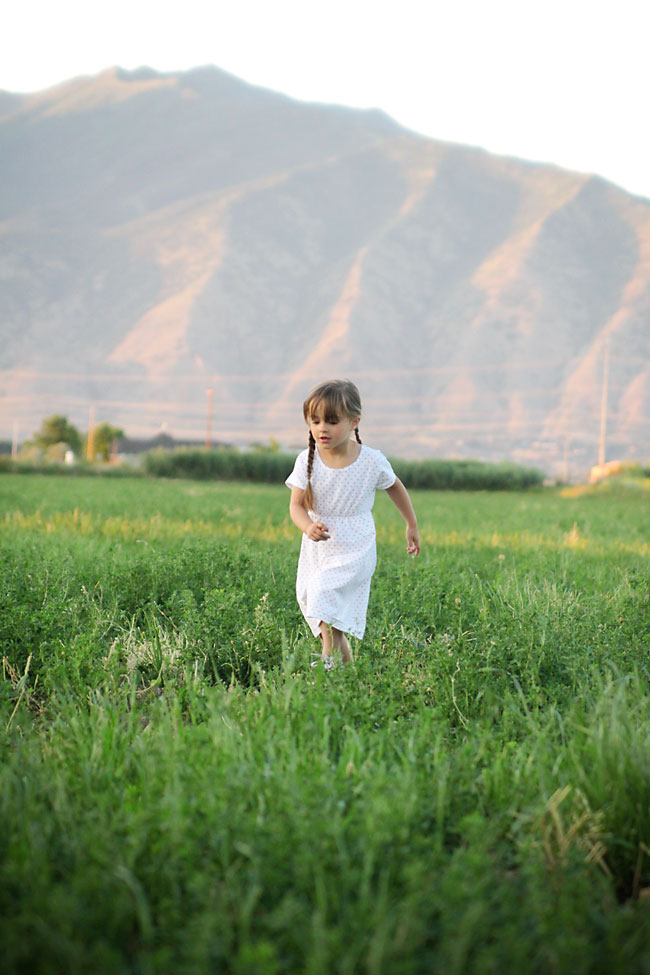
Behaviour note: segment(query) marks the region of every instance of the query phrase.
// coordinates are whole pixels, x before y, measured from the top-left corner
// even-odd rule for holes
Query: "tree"
[[[67,417],[60,415],[54,415],[43,420],[40,429],[34,436],[34,444],[43,449],[61,443],[66,444],[76,453],[80,453],[82,442],[81,436],[76,427],[69,422]]]
[[[99,457],[108,462],[114,441],[120,437],[124,437],[124,433],[122,429],[116,427],[107,422],[103,422],[96,426],[94,432],[94,450],[95,456]]]
[[[275,454],[280,452],[280,446],[278,441],[273,437],[269,437],[268,443],[256,442],[250,444],[250,448],[258,453],[271,454]]]

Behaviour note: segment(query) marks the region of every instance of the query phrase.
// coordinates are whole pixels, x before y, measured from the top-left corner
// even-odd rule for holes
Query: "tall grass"
[[[287,516],[288,491],[270,486],[17,478],[0,479],[3,510],[0,629],[4,658],[0,695],[3,759],[0,771],[0,933],[7,972],[434,972],[625,972],[650,970],[647,893],[650,886],[650,717],[648,701],[649,590],[646,496],[565,499],[552,492],[529,496],[414,493],[425,545],[420,560],[406,559],[402,523],[385,497],[377,499],[379,564],[372,590],[367,637],[355,647],[356,668],[329,673],[310,667],[316,648],[297,611],[293,589],[299,539]]]

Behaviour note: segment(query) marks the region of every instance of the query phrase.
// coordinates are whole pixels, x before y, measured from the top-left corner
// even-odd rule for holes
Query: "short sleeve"
[[[380,451],[376,451],[376,460],[377,472],[376,489],[381,490],[385,490],[391,487],[396,482],[396,476],[389,461]]]
[[[290,488],[296,487],[304,491],[307,486],[307,458],[308,450],[303,450],[296,459],[293,471],[285,481],[285,485]]]

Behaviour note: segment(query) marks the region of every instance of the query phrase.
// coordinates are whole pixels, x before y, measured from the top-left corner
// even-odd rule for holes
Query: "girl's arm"
[[[386,492],[391,499],[406,522],[407,554],[419,555],[420,550],[420,544],[417,520],[410,498],[406,489],[400,480],[396,478],[395,482]]]
[[[291,519],[297,527],[313,541],[327,540],[329,537],[328,528],[321,522],[313,522],[309,516],[304,504],[304,499],[305,491],[296,487],[292,487],[291,492],[290,506],[289,510]]]

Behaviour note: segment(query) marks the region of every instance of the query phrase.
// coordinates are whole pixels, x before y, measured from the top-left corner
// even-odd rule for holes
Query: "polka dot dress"
[[[371,578],[376,566],[376,537],[374,521],[371,513],[376,490],[390,488],[397,479],[390,464],[381,452],[368,447],[364,444],[356,461],[344,468],[334,469],[324,464],[315,449],[311,481],[314,497],[314,510],[309,513],[313,521],[321,521],[328,527],[330,538],[316,543],[303,534],[297,573],[296,593],[301,610],[315,636],[319,636],[321,620],[360,639],[364,635]],[[308,449],[297,457],[293,472],[285,482],[288,487],[307,488]]]

